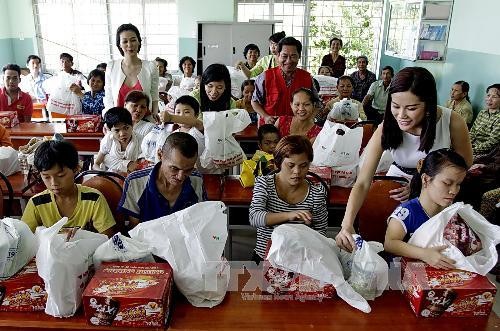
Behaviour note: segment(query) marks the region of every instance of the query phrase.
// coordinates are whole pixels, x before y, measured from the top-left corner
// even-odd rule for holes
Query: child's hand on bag
[[[306,210],[297,210],[299,211],[295,211],[289,212],[289,220],[292,221],[300,221],[307,225],[311,225],[312,223],[312,215],[310,211]]]
[[[424,255],[422,259],[423,261],[432,266],[439,269],[443,269],[447,270],[449,269],[453,269],[455,261],[441,254],[441,251],[445,250],[448,246],[444,245],[443,246],[431,247],[424,249]]]

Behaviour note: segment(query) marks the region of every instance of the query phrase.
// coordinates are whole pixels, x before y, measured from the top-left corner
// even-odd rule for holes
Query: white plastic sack
[[[284,224],[275,228],[271,236],[272,244],[267,257],[272,266],[288,271],[299,273],[320,281],[331,284],[335,287],[338,295],[351,306],[364,312],[368,313],[372,310],[366,300],[359,294],[346,282],[344,278],[341,264],[338,257],[338,248],[334,240],[326,237],[314,230],[302,224]]]
[[[199,203],[170,215],[139,224],[129,232],[131,238],[149,245],[153,248],[153,254],[167,260],[173,269],[175,283],[181,292],[194,307],[213,307],[222,302],[227,291],[230,275],[229,265],[222,255],[227,237],[227,216],[224,212],[226,208],[221,201],[208,201]]]
[[[241,164],[246,157],[244,152],[239,144],[232,135],[243,130],[252,122],[248,113],[245,109],[233,109],[219,112],[213,111],[203,113],[203,121],[205,137],[205,149],[200,158],[201,166],[208,169],[213,164],[218,168],[229,168]]]
[[[72,84],[79,84],[80,82],[77,76],[74,76],[64,72],[60,72],[57,76],[51,78],[53,88],[50,94],[46,107],[49,112],[61,113],[62,114],[73,115],[81,113],[81,102],[78,96],[69,89]]]
[[[242,96],[241,86],[243,82],[244,81],[248,79],[242,71],[236,68],[231,66],[227,66],[227,68],[229,72],[231,80],[231,94],[239,100]]]
[[[171,126],[163,124],[154,127],[148,132],[144,138],[141,143],[141,157],[144,157],[147,161],[151,162],[158,163],[160,160],[158,156],[158,152],[163,146],[168,136],[172,133]]]
[[[393,162],[393,158],[391,153],[389,150],[385,150],[382,154],[381,158],[378,165],[375,173],[377,174],[382,173],[386,173],[389,169],[391,165]],[[366,148],[362,153],[360,157],[359,167],[360,169],[363,167],[366,157],[366,153],[367,155]]]
[[[459,269],[485,275],[497,264],[498,256],[496,249],[496,245],[500,243],[500,227],[490,223],[480,214],[474,210],[471,205],[466,205],[462,202],[457,202],[448,207],[421,225],[413,234],[408,243],[422,248],[446,245],[449,247],[440,253],[456,261],[455,268]],[[465,222],[477,235],[481,239],[482,246],[481,250],[469,256],[465,256],[458,248],[454,246],[447,240],[443,236],[444,230],[449,220],[457,213]]]
[[[92,265],[93,261],[92,257],[94,252],[98,246],[107,241],[107,236],[79,229],[70,241],[66,241],[67,234],[58,234],[68,220],[66,216],[49,228],[42,227],[38,227],[35,233],[39,242],[39,247],[36,256],[36,262],[39,276],[44,280],[46,290],[48,295],[45,313],[55,317],[69,317],[75,314],[81,303],[82,299],[82,294],[89,276],[89,269]]]
[[[355,103],[351,100],[345,98],[340,101],[335,103],[332,108],[327,117],[328,120],[332,119],[338,121],[345,121],[349,120],[352,121],[358,120],[359,116],[358,104]]]
[[[93,261],[95,269],[98,269],[102,262],[113,262],[117,261],[122,262],[155,262],[152,253],[152,248],[146,244],[124,236],[118,233],[97,248],[93,256]]]
[[[312,164],[316,166],[329,166],[327,167],[354,165],[359,163],[359,153],[361,146],[363,133],[363,129],[359,127],[351,129],[344,125],[339,123],[335,123],[330,121],[326,121],[322,129],[316,138],[313,144],[313,148],[314,158]]]
[[[35,256],[38,246],[37,240],[27,224],[19,220],[11,218],[4,218],[0,220],[0,279],[11,277],[21,269]]]
[[[325,95],[329,95],[333,96],[338,94],[337,89],[337,81],[338,79],[336,77],[320,75],[314,75],[313,77],[319,83],[320,89],[317,93],[321,96]]]
[[[354,290],[367,300],[372,300],[381,295],[388,285],[388,274],[389,268],[387,263],[378,253],[384,250],[382,243],[372,241],[368,242],[364,241],[359,235],[354,234],[353,237],[356,243],[355,250],[351,253],[341,250],[339,256],[343,269],[345,277]]]
[[[347,187],[353,187],[356,181],[358,172],[358,167],[357,163],[352,165],[342,166],[338,166],[332,167],[332,175],[331,186]]]
[[[18,152],[13,148],[9,146],[8,147],[2,146],[0,149],[0,172],[4,174],[5,176],[9,176],[21,170],[18,158]]]

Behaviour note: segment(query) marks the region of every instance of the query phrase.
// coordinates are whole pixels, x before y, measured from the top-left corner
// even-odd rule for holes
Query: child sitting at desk
[[[66,141],[44,141],[37,149],[34,156],[34,165],[39,172],[47,189],[31,198],[27,204],[23,214],[22,219],[30,228],[34,232],[37,226],[42,226],[50,227],[63,217],[68,217],[67,227],[94,228],[99,232],[111,237],[115,232],[115,222],[110,209],[105,199],[99,191],[79,184],[75,184],[74,179],[76,173],[80,170],[77,150],[72,144]]]
[[[442,250],[446,249],[446,246],[423,248],[417,247],[407,243],[411,236],[421,225],[453,203],[455,197],[460,189],[460,185],[464,179],[468,168],[464,159],[454,151],[447,149],[440,149],[429,153],[417,169],[418,173],[414,176],[411,182],[411,197],[415,198],[401,204],[392,214],[389,219],[385,239],[384,247],[387,252],[397,255],[421,260],[434,267],[442,269],[453,269],[454,261],[441,254]],[[419,194],[418,198],[414,196]]]
[[[265,124],[260,126],[257,133],[258,137],[258,145],[259,149],[255,153],[251,159],[256,162],[260,160],[264,157],[268,163],[266,166],[270,171],[275,169],[273,154],[278,143],[281,137],[280,134],[279,129],[275,126],[271,124]]]
[[[236,108],[242,109],[246,109],[249,114],[252,123],[256,124],[258,121],[258,115],[253,108],[251,104],[251,99],[255,89],[255,85],[254,80],[244,80],[241,86],[242,98],[235,102]]]
[[[106,169],[121,172],[132,172],[138,168],[138,160],[141,153],[141,140],[133,131],[132,115],[124,108],[120,107],[114,107],[105,112],[104,121],[107,128],[109,130],[102,140],[100,145],[100,149],[96,158],[94,168],[101,170],[103,164]]]

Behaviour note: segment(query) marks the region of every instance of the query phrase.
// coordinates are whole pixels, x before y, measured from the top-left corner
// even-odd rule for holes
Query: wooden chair
[[[363,135],[362,142],[360,150],[360,155],[368,143],[372,136],[377,126],[376,122],[372,120],[365,120],[367,121],[363,121],[357,122],[350,126],[351,130],[358,127],[362,127],[363,129]]]
[[[0,172],[0,178],[4,183],[4,185],[0,185],[0,217],[12,216],[11,215],[13,202],[14,200],[14,191],[12,186],[9,180],[4,174]],[[4,199],[4,190],[6,190],[8,195],[8,197],[7,204],[5,204]]]
[[[385,234],[387,226],[387,219],[400,203],[389,196],[389,191],[400,187],[404,184],[408,184],[408,180],[404,177],[388,176],[374,176],[373,181],[369,190],[366,198],[361,208],[358,213],[358,232],[365,241],[377,241],[383,243],[385,238]]]
[[[32,122],[44,122],[48,120],[47,112],[46,111],[45,104],[41,103],[33,103],[33,111],[31,119]]]

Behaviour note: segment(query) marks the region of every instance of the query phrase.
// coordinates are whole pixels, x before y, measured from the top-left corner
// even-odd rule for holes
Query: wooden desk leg
[[[227,218],[227,228],[228,234],[225,246],[224,253],[225,258],[229,261],[233,260],[232,259],[232,231],[230,225],[230,207],[228,206],[226,206]]]

